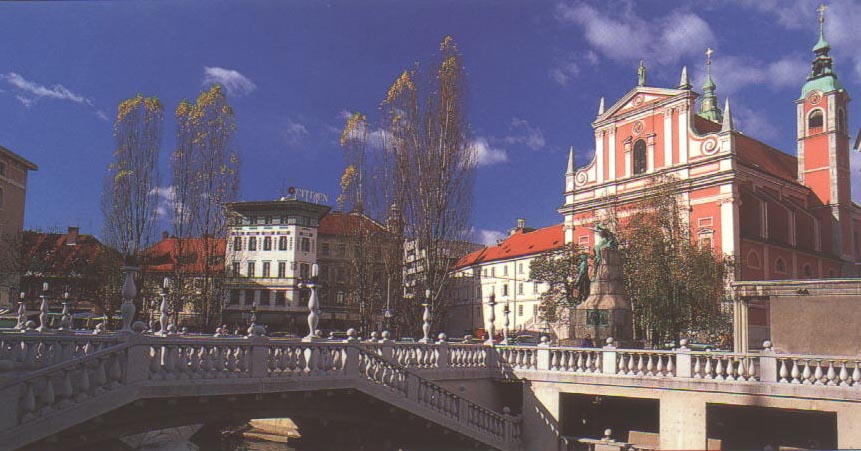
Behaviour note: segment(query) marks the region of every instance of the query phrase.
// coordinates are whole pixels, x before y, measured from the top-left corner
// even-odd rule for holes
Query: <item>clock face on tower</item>
[[[819,90],[815,90],[810,92],[807,96],[807,102],[811,104],[811,105],[815,105],[819,104],[822,98],[822,94]]]

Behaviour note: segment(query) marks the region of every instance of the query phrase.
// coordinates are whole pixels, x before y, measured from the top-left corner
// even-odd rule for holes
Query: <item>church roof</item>
[[[562,223],[531,231],[519,229],[495,246],[489,246],[466,255],[455,264],[455,270],[478,264],[524,256],[537,254],[564,246],[564,233]]]
[[[761,142],[742,134],[735,134],[736,151],[739,163],[793,183],[797,183],[797,158],[793,156],[771,147]]]
[[[320,220],[318,233],[324,235],[345,235],[361,228],[370,231],[375,230],[379,232],[387,232],[386,228],[378,222],[363,214],[357,213],[330,212]]]

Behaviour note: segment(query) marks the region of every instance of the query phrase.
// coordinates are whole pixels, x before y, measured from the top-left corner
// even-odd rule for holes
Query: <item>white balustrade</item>
[[[778,383],[802,384],[836,386],[854,386],[861,385],[861,360],[820,356],[778,356]]]
[[[214,343],[210,340],[165,339],[160,342],[149,345],[148,359],[149,379],[154,380],[181,380],[198,379],[241,378],[250,376],[250,347],[248,342],[239,340],[230,340],[234,343]]]
[[[438,368],[439,358],[439,346],[435,345],[424,345],[400,344],[395,346],[391,346],[392,359],[400,365],[407,368],[416,368],[423,369]]]
[[[311,345],[299,343],[295,344],[287,344],[269,345],[268,350],[268,367],[269,375],[273,377],[291,377],[309,375],[322,375],[343,374],[347,358],[346,345],[336,344],[323,344]]]
[[[499,357],[499,363],[510,369],[519,370],[532,370],[537,369],[537,348],[533,347],[498,347],[497,350]]]
[[[705,353],[691,354],[691,377],[700,379],[726,381],[759,381],[759,375],[758,360],[756,356],[745,354],[710,352]]]
[[[622,375],[660,377],[676,377],[676,356],[674,352],[669,351],[616,350],[617,360],[616,373]]]
[[[0,334],[0,361],[12,361],[11,370],[34,370],[88,355],[117,344],[116,337],[102,337],[82,335],[62,335],[34,334]]]
[[[448,348],[448,366],[452,368],[489,368],[488,353],[488,348],[480,345],[450,345]]]
[[[546,348],[549,353],[549,370],[554,371],[578,373],[601,373],[602,369],[601,364],[602,353],[600,350],[584,348]]]

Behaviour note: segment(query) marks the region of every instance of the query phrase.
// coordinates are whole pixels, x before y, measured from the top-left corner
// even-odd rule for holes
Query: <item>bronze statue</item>
[[[579,255],[579,269],[577,277],[575,281],[575,285],[578,291],[578,302],[582,302],[589,295],[590,283],[590,279],[588,275],[589,263],[589,255],[584,253]]]
[[[608,228],[599,222],[594,229],[599,235],[594,246],[594,271],[592,280],[594,281],[597,276],[602,260],[601,253],[602,249],[607,248],[614,250],[618,250],[618,240],[615,234]]]

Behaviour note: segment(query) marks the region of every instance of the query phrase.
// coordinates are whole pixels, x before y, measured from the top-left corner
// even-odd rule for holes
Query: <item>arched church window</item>
[[[752,250],[748,253],[747,260],[747,265],[752,268],[756,269],[760,268],[760,261],[759,256],[757,252],[753,250]]]
[[[811,112],[808,117],[808,133],[813,134],[820,133],[822,130],[824,120],[822,110],[818,109]]]
[[[636,175],[645,173],[647,169],[646,142],[642,140],[638,140],[634,145],[633,154],[633,174]]]
[[[786,273],[786,266],[784,261],[782,258],[778,258],[775,262],[775,272],[782,273]]]
[[[812,278],[813,276],[812,268],[810,264],[805,264],[803,268],[803,272],[805,277],[808,278]]]

